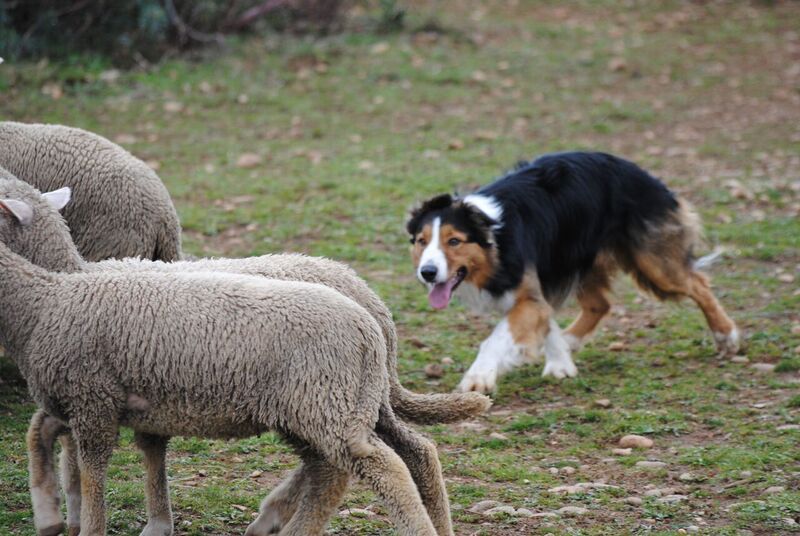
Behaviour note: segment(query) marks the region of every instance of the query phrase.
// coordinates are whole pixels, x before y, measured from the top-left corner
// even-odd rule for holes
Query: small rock
[[[669,495],[676,494],[677,490],[674,488],[657,488],[655,489],[648,490],[643,494],[648,497],[660,497]]]
[[[102,82],[111,83],[116,81],[121,77],[121,72],[117,69],[110,69],[100,73],[99,78]]]
[[[517,511],[511,506],[506,505],[502,505],[487,510],[482,513],[487,516],[492,516],[500,514],[507,514],[513,516]]]
[[[559,469],[554,467],[550,467],[549,470],[550,474],[555,475],[557,475],[559,471]]]
[[[680,502],[687,499],[687,496],[678,494],[674,494],[672,495],[667,495],[656,500],[660,503],[672,504]]]
[[[734,363],[745,364],[750,362],[749,358],[745,356],[737,355],[738,356],[734,356],[729,360]]]
[[[626,346],[624,342],[620,341],[616,341],[609,344],[608,349],[610,351],[615,351],[615,352],[624,350]]]
[[[450,365],[454,364],[454,360],[451,358],[449,357],[445,357],[441,359],[441,363],[444,365]]]
[[[451,150],[460,150],[464,148],[464,143],[462,140],[458,139],[453,139],[449,141],[448,145],[448,149]]]
[[[489,438],[491,439],[503,441],[509,440],[507,436],[501,433],[495,432],[493,432],[489,434]]]
[[[626,435],[620,439],[619,444],[620,448],[637,448],[646,449],[651,448],[654,444],[653,440],[639,435]]]
[[[482,513],[493,508],[503,505],[500,502],[492,500],[483,500],[473,505],[469,510],[470,512],[477,513]]]
[[[365,509],[355,508],[349,508],[339,512],[339,516],[344,517],[348,517],[367,518],[371,517],[375,515],[375,513]]]
[[[632,454],[632,448],[616,448],[612,450],[612,453],[619,456],[628,456]]]
[[[791,518],[783,518],[782,521],[785,525],[794,527],[798,525],[797,521],[795,519]]]
[[[230,505],[235,509],[241,511],[241,512],[245,512],[249,510],[248,509],[246,506],[235,504]]]
[[[561,467],[559,470],[559,474],[567,475],[571,475],[576,473],[576,469],[574,467],[568,466],[564,466],[566,467]]]
[[[612,405],[611,401],[608,399],[598,399],[594,401],[594,405],[598,407],[606,409],[611,407]]]
[[[250,475],[249,474],[250,478],[256,478],[260,477],[263,473],[263,471],[258,470],[254,470]]]
[[[638,467],[648,469],[660,469],[666,467],[667,463],[659,461],[653,461],[648,460],[636,462],[635,466]]]
[[[786,488],[783,486],[771,486],[766,489],[761,493],[766,495],[770,494],[775,494],[782,493],[786,491]]]
[[[435,363],[431,363],[426,365],[424,369],[425,374],[429,378],[442,378],[444,374],[444,370],[441,364]]]
[[[680,475],[678,479],[683,482],[700,482],[706,480],[706,477],[689,472],[685,472]]]
[[[170,113],[176,113],[182,111],[184,107],[183,103],[176,101],[167,101],[163,106],[163,111]]]
[[[790,283],[794,281],[794,279],[795,279],[793,275],[789,273],[784,273],[779,275],[778,275],[777,279],[782,282],[786,283]]]
[[[758,372],[765,373],[771,372],[775,369],[775,365],[770,363],[753,363],[750,367]]]
[[[787,425],[782,425],[777,427],[776,430],[780,431],[799,430],[800,430],[800,424],[785,424]]]
[[[246,169],[253,168],[257,166],[262,163],[262,158],[260,155],[253,153],[242,153],[238,158],[236,162],[237,167]]]
[[[518,508],[520,509],[517,509],[514,515],[517,517],[524,517],[528,518],[533,517],[534,514],[531,510],[523,508]]]
[[[581,516],[586,514],[590,511],[585,508],[574,506],[566,506],[556,510],[556,513],[567,516],[576,516],[574,517]]]
[[[629,505],[635,506],[639,506],[642,505],[643,501],[641,498],[633,496],[624,499],[624,502]]]
[[[699,526],[695,525],[689,525],[686,527],[685,528],[688,533],[694,533],[699,532],[700,528]]]
[[[741,478],[748,478],[752,477],[753,472],[748,470],[744,470],[739,472],[739,474]]]
[[[529,517],[534,518],[555,518],[559,517],[557,513],[555,512],[541,512],[537,513],[534,513]]]
[[[574,485],[556,486],[558,487],[550,488],[548,491],[552,493],[563,493],[568,494],[585,493],[591,490],[598,489],[621,489],[617,486],[601,483],[582,482]]]

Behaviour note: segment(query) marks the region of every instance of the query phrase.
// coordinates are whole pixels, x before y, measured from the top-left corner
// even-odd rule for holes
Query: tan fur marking
[[[453,277],[460,267],[467,267],[467,276],[464,280],[479,288],[483,287],[493,274],[495,261],[494,256],[476,243],[467,241],[468,236],[451,225],[447,224],[440,227],[440,246],[446,257],[450,271],[448,278]],[[461,243],[455,246],[448,245],[448,241],[453,238],[458,239]]]
[[[432,227],[430,224],[426,224],[421,231],[415,237],[415,241],[411,248],[412,261],[415,269],[419,267],[419,261],[426,246],[430,243],[432,231]],[[420,238],[424,240],[424,245],[420,242]]]
[[[549,330],[549,321],[553,312],[551,307],[543,297],[537,275],[528,274],[524,279],[517,291],[516,300],[508,314],[509,328],[515,343],[536,350],[541,347]]]
[[[601,253],[596,259],[592,269],[582,280],[576,296],[577,300],[581,307],[579,315],[565,331],[580,340],[592,333],[602,319],[610,310],[611,306],[608,296],[610,292],[611,279],[616,268],[613,258],[608,253]]]
[[[692,272],[689,281],[689,295],[698,305],[701,309],[711,329],[717,333],[729,334],[734,329],[735,325],[715,297],[711,291],[708,278],[703,274],[696,272]]]

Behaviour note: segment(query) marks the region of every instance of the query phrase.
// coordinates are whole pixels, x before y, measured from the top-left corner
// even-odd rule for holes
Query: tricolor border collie
[[[571,357],[610,309],[609,296],[612,277],[619,270],[629,273],[640,287],[662,300],[689,296],[703,311],[721,354],[736,354],[739,346],[739,331],[710,290],[709,279],[699,271],[713,256],[696,259],[693,253],[700,241],[699,220],[686,201],[677,197],[663,183],[630,161],[603,153],[573,152],[545,155],[529,163],[522,163],[507,175],[463,198],[440,194],[413,210],[407,224],[417,278],[429,288],[429,304],[436,309],[446,308],[455,292],[475,310],[497,309],[506,315],[480,347],[478,355],[458,387],[461,391],[494,391],[498,377],[544,352],[545,362],[543,376],[572,377],[578,373]],[[554,311],[573,293],[582,309],[576,320],[562,333],[553,318]]]

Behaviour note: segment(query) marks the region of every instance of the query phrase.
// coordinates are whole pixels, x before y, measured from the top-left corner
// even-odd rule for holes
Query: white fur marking
[[[468,307],[475,313],[483,314],[495,311],[506,314],[513,306],[516,300],[516,296],[513,291],[509,291],[497,298],[491,295],[488,291],[481,289],[470,283],[464,282],[456,290],[456,296]]]
[[[71,189],[68,187],[64,187],[53,191],[44,193],[41,195],[55,210],[60,211],[68,204],[71,199]]]
[[[711,268],[714,263],[725,253],[725,249],[721,247],[717,247],[713,252],[694,261],[693,266],[694,270],[705,270]]]
[[[564,340],[566,341],[569,348],[572,352],[576,352],[580,350],[583,345],[583,340],[570,333],[564,333],[563,336]]]
[[[503,210],[501,205],[494,197],[477,194],[466,195],[463,202],[473,206],[485,214],[490,218],[496,222],[495,228],[499,228],[502,224]]]
[[[474,391],[485,393],[493,391],[496,387],[497,379],[509,371],[528,362],[530,357],[524,346],[516,344],[510,331],[508,319],[504,318],[495,328],[490,336],[481,343],[478,355],[460,383],[458,389],[463,392]]]
[[[738,328],[734,327],[729,333],[725,334],[726,333],[715,332],[714,337],[718,351],[721,356],[733,356],[737,354],[740,349],[740,334]]]
[[[545,366],[542,375],[543,377],[552,376],[558,379],[577,376],[578,371],[572,360],[569,345],[563,336],[560,328],[552,318],[550,321],[550,329],[544,343],[545,361]]]
[[[420,281],[424,283],[429,284],[422,276],[420,271],[422,267],[431,264],[436,267],[437,271],[436,278],[433,283],[444,283],[448,277],[448,269],[447,260],[441,248],[440,241],[440,234],[441,218],[437,217],[433,220],[432,226],[432,230],[430,242],[425,248],[420,258],[417,274]]]

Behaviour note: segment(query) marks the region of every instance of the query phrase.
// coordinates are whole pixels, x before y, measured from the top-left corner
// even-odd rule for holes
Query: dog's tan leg
[[[137,445],[142,451],[146,473],[146,485],[147,511],[148,521],[140,536],[170,536],[173,532],[173,525],[166,469],[166,449],[169,438],[147,434],[135,433],[134,438]]]
[[[564,336],[573,352],[579,350],[584,340],[594,331],[601,320],[607,315],[611,308],[611,304],[608,297],[610,293],[610,286],[613,269],[605,256],[600,256],[591,270],[583,279],[576,294],[577,300],[581,308],[579,315],[565,331]]]
[[[35,528],[38,536],[54,536],[61,533],[64,525],[60,509],[60,496],[54,463],[54,446],[57,436],[66,429],[60,422],[48,415],[42,410],[38,410],[32,418],[27,435],[27,443],[29,458],[29,477]]]

